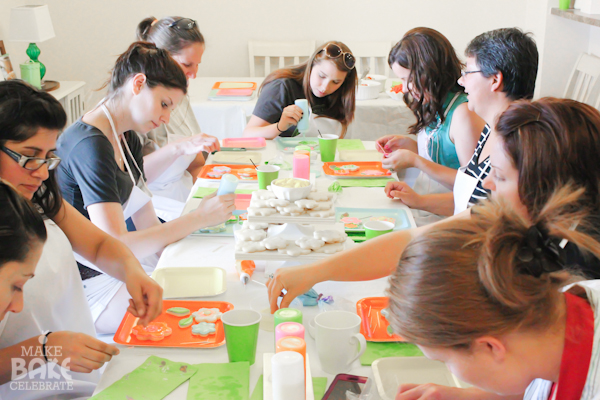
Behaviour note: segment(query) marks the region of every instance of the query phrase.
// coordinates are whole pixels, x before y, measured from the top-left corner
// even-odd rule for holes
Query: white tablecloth
[[[257,82],[259,88],[264,78],[234,77],[223,78],[215,77],[199,77],[190,81],[188,92],[191,100],[191,106],[203,132],[216,136],[220,139],[241,136],[247,120],[252,114],[257,97],[250,101],[214,101],[208,100],[208,94],[215,83],[221,81]],[[405,106],[403,101],[393,100],[385,93],[380,93],[379,98],[372,100],[356,100],[355,120],[349,127],[346,138],[357,138],[365,140],[375,140],[380,137],[389,134],[405,134],[408,126],[415,122],[414,114]],[[391,87],[391,79],[387,80],[386,88]]]
[[[267,302],[267,294],[266,287],[252,281],[245,287],[241,284],[235,271],[234,250],[234,239],[230,237],[211,237],[189,236],[168,246],[163,252],[157,268],[213,266],[224,268],[227,272],[227,290],[224,294],[204,299],[214,301],[226,301],[232,303],[236,309],[250,309],[251,305],[263,299]],[[96,391],[97,393],[140,365],[150,354],[176,361],[192,363],[228,363],[226,346],[210,349],[179,349],[154,347],[138,348],[118,345],[122,353],[113,359],[106,367]],[[343,306],[354,312],[356,302],[365,297],[382,296],[387,284],[387,278],[365,282],[335,282],[329,281],[317,284],[314,289],[319,293],[333,296],[338,306]],[[343,193],[338,196],[335,206],[342,207],[385,208],[406,208],[412,226],[416,226],[407,207],[389,199],[384,195],[383,188],[344,188]],[[258,378],[262,373],[262,353],[274,352],[274,333],[260,330],[257,351],[256,363],[250,368],[250,388],[252,393]],[[308,335],[307,327],[306,341],[313,377],[328,377],[328,386],[335,376],[322,372],[314,339]],[[252,279],[262,282],[266,281],[265,270],[274,267],[257,261],[257,268]],[[372,377],[371,368],[363,366],[357,360],[353,365],[350,374]],[[278,154],[273,141],[267,141],[267,149],[261,150],[263,163]],[[189,383],[185,382],[165,399],[185,399]],[[318,312],[318,307],[302,307],[305,327]],[[325,190],[334,180],[324,176],[316,179],[318,190]],[[192,193],[200,186],[211,187],[218,187],[218,183],[199,179],[194,186]],[[257,188],[257,183],[240,183],[239,189]],[[197,205],[201,200],[190,197],[187,208]],[[374,142],[365,142],[366,149],[374,149]],[[315,161],[312,167],[321,168],[322,163]],[[280,176],[285,176],[288,172],[283,170]]]

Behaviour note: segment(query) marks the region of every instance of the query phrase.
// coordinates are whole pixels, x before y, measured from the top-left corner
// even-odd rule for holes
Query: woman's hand
[[[137,267],[127,271],[124,282],[131,297],[129,300],[130,305],[127,310],[134,316],[139,318],[139,323],[146,326],[161,314],[162,310],[162,298],[163,290],[158,283],[149,277],[142,268]]]
[[[66,331],[56,331],[47,336],[46,348],[48,353],[48,360],[55,360],[60,365],[66,364],[65,367],[71,371],[76,372],[89,373],[100,368],[114,356],[119,354],[119,350],[114,346],[105,343],[93,337],[82,333]],[[68,362],[64,361],[69,358]]]
[[[394,181],[387,184],[384,190],[387,196],[392,199],[398,199],[407,206],[411,208],[420,208],[422,201],[421,196],[412,189],[409,185],[402,181]]]
[[[231,216],[235,208],[235,194],[216,196],[216,192],[212,194],[204,197],[197,209],[192,211],[201,217],[202,224],[199,228],[214,226],[227,221]]]
[[[299,121],[302,117],[303,113],[302,109],[300,107],[293,104],[288,106],[284,108],[280,119],[277,123],[277,126],[280,131],[285,131],[291,127],[297,125]]]
[[[272,314],[279,308],[277,304],[279,297],[282,297],[280,308],[287,308],[292,301],[298,296],[307,292],[312,288],[314,284],[310,279],[310,274],[302,273],[303,266],[291,267],[278,269],[272,278],[268,280],[267,284],[269,300]],[[284,288],[286,291],[285,295],[283,292]]]
[[[417,142],[406,135],[387,135],[382,137],[376,141],[377,145],[378,143],[377,150],[386,154],[390,153],[398,149],[406,149],[417,153]]]
[[[417,154],[409,150],[402,149],[398,149],[388,154],[382,159],[382,167],[389,170],[398,171],[415,166],[415,161],[418,156]]]
[[[203,151],[209,153],[220,150],[220,146],[219,141],[216,137],[202,133],[181,139],[174,143],[176,150],[177,154],[182,155],[190,155],[197,154]]]

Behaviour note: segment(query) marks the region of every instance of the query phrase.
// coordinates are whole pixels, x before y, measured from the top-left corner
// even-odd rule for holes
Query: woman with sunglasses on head
[[[55,178],[55,172],[60,159],[54,155],[57,137],[66,123],[66,115],[63,108],[55,98],[20,81],[0,82],[0,178],[14,186],[23,197],[31,200],[44,218],[47,238],[35,271],[36,277],[29,282],[23,296],[24,307],[21,313],[7,315],[0,325],[0,360],[10,364],[12,358],[22,357],[22,349],[43,344],[61,349],[61,354],[51,354],[60,364],[68,359],[73,381],[73,394],[91,395],[99,378],[97,369],[119,352],[116,348],[96,339],[96,332],[73,252],[74,250],[116,278],[124,282],[133,300],[128,310],[147,325],[162,312],[162,290],[144,271],[129,249],[125,245],[94,226],[71,206],[63,200]],[[33,389],[16,390],[8,383],[0,387],[0,398],[39,398],[40,392]],[[11,378],[10,372],[2,363],[2,384]],[[31,380],[39,381],[46,374],[18,379],[25,385]],[[14,229],[26,227],[11,218],[10,223]],[[11,245],[9,239],[0,239],[0,246]],[[8,249],[0,252],[2,257],[11,253]],[[34,253],[34,241],[33,236],[30,252]],[[16,243],[11,246],[13,251],[19,250]],[[0,214],[7,209],[2,205]],[[18,235],[9,235],[16,240]]]
[[[277,70],[266,77],[261,86],[258,100],[252,115],[242,135],[249,137],[264,137],[271,140],[279,136],[289,137],[297,135],[296,127],[303,114],[302,109],[294,104],[295,100],[307,99],[312,113],[319,117],[337,121],[341,124],[340,138],[344,137],[350,123],[354,119],[357,76],[355,66],[356,60],[347,46],[340,42],[332,41],[317,49],[307,61],[299,65]]]
[[[409,128],[408,133],[418,137],[416,142],[406,135],[390,135],[380,138],[377,142],[379,151],[384,153],[383,167],[395,171],[416,167],[422,171],[412,188],[420,195],[451,192],[458,168],[468,163],[472,155],[485,122],[467,107],[467,96],[463,89],[457,82],[461,75],[462,65],[449,41],[440,33],[430,28],[413,28],[390,51],[388,61],[392,70],[403,82],[405,103],[413,112],[417,121]],[[441,217],[419,210],[412,210],[418,225],[439,220]]]
[[[107,97],[96,107],[64,131],[58,140],[57,153],[63,160],[58,169],[58,180],[65,200],[100,229],[125,243],[140,261],[148,273],[153,271],[158,260],[158,254],[168,245],[203,227],[213,226],[226,221],[234,210],[234,195],[206,196],[197,209],[176,219],[163,224],[158,220],[151,202],[151,195],[145,184],[141,144],[136,133],[142,134],[169,122],[170,114],[186,94],[188,82],[183,71],[167,51],[147,42],[135,42],[117,60],[109,80]],[[97,330],[103,333],[114,333],[119,325],[129,300],[125,287],[117,280],[100,272],[94,264],[78,258],[85,289]],[[125,221],[131,217],[138,231],[128,232]]]
[[[209,153],[220,149],[219,142],[216,137],[202,133],[191,107],[189,97],[187,94],[172,112],[169,122],[149,131],[146,135],[139,135],[144,145],[144,170],[148,186],[153,195],[153,205],[158,217],[165,221],[170,221],[180,216],[197,175],[205,162],[203,152]],[[167,51],[183,70],[188,80],[195,78],[205,50],[205,40],[194,20],[180,17],[166,17],[159,20],[150,16],[139,23],[137,29],[137,40],[152,42],[158,47]]]

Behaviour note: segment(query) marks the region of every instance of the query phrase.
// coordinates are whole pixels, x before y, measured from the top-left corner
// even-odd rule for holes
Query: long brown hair
[[[434,29],[419,27],[407,32],[404,36],[390,51],[388,61],[390,67],[396,63],[410,71],[408,80],[420,95],[418,99],[411,95],[407,89],[404,93],[404,101],[417,118],[417,122],[409,127],[408,132],[412,134],[416,134],[436,121],[438,114],[443,124],[445,118],[441,109],[449,92],[463,92],[464,88],[457,84],[457,80],[461,77],[461,71],[464,65],[460,61],[453,47],[447,38]]]
[[[356,68],[349,69],[344,65],[343,57],[333,58],[329,58],[325,53],[324,49],[326,45],[332,43],[337,45],[345,52],[351,53],[350,49],[342,42],[334,41],[329,41],[325,45],[318,47],[309,59],[305,62],[298,65],[276,70],[267,76],[260,87],[261,90],[268,83],[277,79],[292,79],[302,85],[305,96],[312,108],[315,104],[316,99],[310,87],[310,76],[314,65],[318,64],[324,60],[328,60],[334,63],[340,72],[347,72],[346,78],[340,88],[328,96],[329,107],[327,116],[323,115],[319,117],[331,118],[339,121],[342,125],[342,131],[340,138],[344,137],[350,124],[354,118],[357,78]]]
[[[569,99],[544,98],[533,102],[524,100],[515,102],[499,117],[495,131],[503,141],[504,149],[519,173],[519,197],[531,216],[538,214],[547,202],[551,194],[558,188],[570,181],[586,188],[585,195],[579,200],[583,204],[587,204],[599,211],[600,207],[600,164],[598,160],[600,156],[600,112],[591,106]]]
[[[504,201],[489,200],[476,207],[470,220],[453,220],[436,226],[411,242],[403,253],[396,271],[390,278],[389,298],[390,322],[394,330],[408,341],[430,347],[437,346],[468,350],[474,339],[487,335],[498,336],[516,331],[543,331],[553,326],[561,316],[556,311],[562,295],[558,289],[573,280],[567,272],[543,272],[538,275],[531,273],[531,261],[520,255],[531,230],[544,232],[545,237],[566,238],[580,248],[600,257],[600,243],[583,233],[569,229],[574,220],[584,220],[589,210],[573,206],[585,190],[566,186],[556,192],[532,222],[517,213]],[[538,259],[534,262],[542,262],[545,267],[551,264],[550,258]]]

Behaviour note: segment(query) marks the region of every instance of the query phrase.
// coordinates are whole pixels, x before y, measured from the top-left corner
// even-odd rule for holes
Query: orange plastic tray
[[[381,178],[390,177],[392,173],[389,170],[382,168],[382,162],[326,162],[323,166],[323,170],[325,174],[337,178],[335,179],[352,178]],[[340,168],[344,166],[349,166],[351,165],[358,167],[358,169],[353,171],[345,170],[342,174],[339,169],[336,172],[335,168]],[[380,175],[373,174],[369,171],[377,171]]]
[[[258,87],[256,82],[217,82],[213,85],[212,89],[247,89],[254,90]]]
[[[178,322],[182,319],[188,317],[181,317],[167,314],[166,310],[172,307],[184,307],[194,312],[201,308],[217,308],[223,313],[233,309],[234,307],[231,303],[220,301],[195,301],[163,300],[163,313],[154,321],[159,322],[165,322],[172,330],[172,334],[160,341],[146,341],[138,340],[136,336],[131,334],[132,328],[138,324],[138,319],[128,312],[127,312],[114,336],[114,341],[120,344],[134,346],[159,347],[207,348],[212,348],[222,346],[225,342],[225,337],[222,323],[219,319],[216,323],[216,330],[215,334],[204,337],[196,335],[192,335],[190,326],[186,328],[180,328]]]
[[[266,139],[262,137],[241,137],[239,138],[227,138],[223,139],[222,143],[222,147],[246,148],[247,149],[261,149],[266,147]]]
[[[361,299],[357,303],[357,313],[361,318],[362,321],[360,329],[360,333],[364,336],[367,341],[376,342],[394,342],[403,341],[403,338],[394,334],[392,335],[388,334],[387,329],[389,323],[386,318],[381,315],[381,310],[387,307],[388,303],[388,298],[384,297],[369,297]]]
[[[255,174],[251,176],[241,177],[240,172],[246,169],[256,171],[254,165],[224,164],[210,164],[203,167],[198,175],[198,178],[213,180],[220,180],[222,176],[214,177],[208,175],[213,171],[215,167],[229,167],[230,171],[226,173],[235,175],[242,182],[257,182],[257,175]]]

